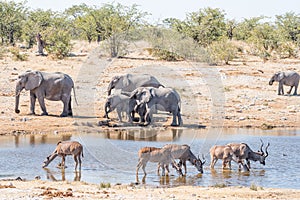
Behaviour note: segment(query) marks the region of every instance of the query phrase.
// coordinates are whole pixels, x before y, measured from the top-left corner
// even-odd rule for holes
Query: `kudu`
[[[199,157],[197,158],[192,152],[189,145],[186,145],[168,144],[164,146],[163,147],[171,150],[171,154],[174,159],[178,159],[180,160],[179,165],[179,167],[184,166],[185,174],[187,173],[186,161],[188,161],[194,166],[195,166],[200,173],[203,173],[203,166],[206,162],[203,156],[203,163]],[[159,165],[158,167],[158,172],[159,170]]]
[[[163,168],[162,169],[162,176],[165,176],[165,167],[167,170],[169,174],[169,171],[167,167],[166,166],[170,164],[172,164],[172,165],[181,176],[182,174],[182,172],[180,167],[178,167],[174,159],[171,154],[171,150],[167,148],[146,147],[145,147],[144,147],[140,149],[138,153],[139,159],[136,169],[136,176],[138,176],[138,172],[141,166],[142,167],[145,176],[147,174],[145,170],[146,164],[149,162],[154,162],[159,163],[159,167]]]
[[[223,170],[225,168],[227,163],[228,163],[229,167],[230,170],[231,168],[231,161],[233,158],[233,151],[230,146],[226,145],[224,146],[220,146],[214,145],[216,146],[211,147],[210,151],[211,161],[210,168],[213,169],[218,159],[222,159],[223,161],[222,166]]]
[[[265,148],[265,153],[263,150],[263,146],[264,144],[262,140],[260,140],[261,142],[260,150],[256,152],[251,149],[246,143],[234,143],[226,144],[231,147],[233,151],[235,159],[241,160],[245,159],[248,169],[250,169],[250,160],[254,161],[258,161],[262,164],[265,165],[265,160],[268,156],[269,154],[267,150],[270,145],[270,143],[269,142]],[[241,163],[243,162],[238,162]]]
[[[79,165],[79,170],[81,170],[81,156],[84,157],[83,154],[83,148],[81,144],[79,142],[75,141],[59,141],[53,153],[47,157],[43,164],[43,168],[47,166],[58,156],[62,157],[62,161],[60,165],[60,166],[63,170],[65,167],[65,157],[68,155],[73,155],[75,163],[75,170],[77,170],[78,163]]]

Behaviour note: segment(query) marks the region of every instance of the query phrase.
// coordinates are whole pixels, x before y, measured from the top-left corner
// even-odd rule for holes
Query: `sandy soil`
[[[276,71],[293,70],[300,71],[300,59],[270,61],[264,63],[256,57],[244,56],[225,66],[213,66],[185,61],[177,62],[168,62],[156,60],[143,50],[144,45],[137,45],[131,48],[128,58],[118,59],[107,59],[102,53],[101,48],[94,44],[88,44],[81,42],[75,45],[75,52],[85,53],[89,56],[70,57],[64,60],[56,60],[49,57],[36,56],[33,51],[24,52],[29,55],[28,61],[13,61],[9,54],[0,61],[2,69],[0,76],[0,135],[13,134],[58,134],[67,133],[103,131],[108,129],[138,126],[137,124],[117,123],[116,114],[111,113],[112,120],[105,124],[103,104],[107,95],[106,89],[112,76],[127,73],[146,73],[153,74],[166,86],[175,88],[181,94],[184,128],[227,127],[267,128],[280,127],[300,127],[300,96],[277,96],[277,82],[272,86],[267,85],[270,78]],[[270,199],[295,199],[299,196],[300,190],[261,189],[254,191],[247,188],[207,188],[188,186],[173,188],[152,188],[121,186],[110,189],[99,189],[99,185],[81,183],[48,182],[36,181],[28,182],[2,181],[0,185],[0,199],[10,198],[50,198],[52,194],[71,193],[73,198],[86,198],[139,199],[146,194],[149,199],[199,199],[210,198],[249,199],[253,198]],[[69,74],[74,79],[78,105],[73,102],[74,118],[58,118],[62,108],[62,103],[46,101],[49,116],[28,115],[29,111],[29,92],[22,91],[20,101],[20,114],[14,113],[15,79],[28,69],[52,72],[59,71]],[[171,116],[167,114],[156,115],[155,121],[152,127],[162,127],[167,128],[171,122]],[[37,103],[36,114],[41,112]],[[285,91],[289,90],[285,86]]]
[[[3,199],[80,199],[116,199],[120,200],[133,199],[207,199],[290,199],[299,199],[300,192],[299,190],[285,189],[271,189],[263,188],[229,187],[212,187],[190,186],[183,186],[170,188],[166,187],[162,187],[158,188],[140,185],[139,186],[129,185],[115,185],[108,188],[101,187],[101,185],[83,183],[81,182],[48,182],[37,180],[28,182],[24,181],[0,181],[0,198]]]
[[[268,82],[273,73],[282,70],[300,70],[300,59],[271,61],[264,63],[256,57],[243,57],[225,66],[212,66],[184,61],[180,62],[168,62],[156,60],[150,56],[140,47],[135,47],[128,56],[136,59],[117,59],[111,60],[101,55],[101,49],[94,44],[79,43],[75,45],[76,52],[90,53],[89,56],[71,57],[64,60],[55,60],[48,57],[35,56],[34,52],[26,52],[30,55],[28,61],[13,61],[9,55],[0,61],[2,66],[0,96],[0,123],[2,128],[0,134],[23,133],[35,133],[72,132],[85,124],[84,131],[95,128],[99,130],[99,121],[106,120],[102,118],[104,112],[103,107],[106,96],[108,83],[113,76],[128,73],[146,73],[153,74],[166,86],[173,87],[180,93],[182,100],[182,111],[184,127],[192,128],[212,126],[235,127],[258,127],[262,128],[279,127],[300,127],[300,96],[277,96],[277,83],[269,87]],[[22,91],[20,101],[20,114],[14,113],[14,104],[15,82],[18,76],[29,69],[52,72],[59,71],[70,74],[75,81],[78,104],[73,103],[73,109],[76,117],[62,119],[57,117],[62,109],[62,102],[45,101],[50,116],[29,116],[29,92]],[[170,125],[171,115],[158,115],[153,126],[166,126]],[[128,124],[118,124],[116,120],[116,114],[112,113],[113,122],[109,125],[128,126]],[[36,114],[41,112],[38,104],[36,104]],[[108,126],[101,126],[102,129]],[[285,86],[285,91],[289,90]]]

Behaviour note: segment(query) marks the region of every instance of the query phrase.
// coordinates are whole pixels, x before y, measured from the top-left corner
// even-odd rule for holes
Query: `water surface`
[[[140,148],[146,146],[151,146],[160,147],[167,143],[186,144],[190,145],[192,150],[195,155],[202,155],[206,158],[206,162],[203,174],[198,174],[197,170],[188,162],[188,173],[186,177],[179,177],[172,168],[169,177],[161,177],[156,174],[157,164],[152,163],[148,163],[146,169],[148,174],[145,180],[145,184],[158,186],[161,185],[168,185],[172,186],[181,185],[190,185],[211,186],[219,184],[225,184],[229,186],[236,186],[238,185],[249,186],[253,184],[264,187],[285,188],[300,188],[300,169],[298,159],[298,155],[300,139],[300,130],[266,130],[266,131],[254,129],[228,129],[224,130],[214,129],[169,129],[161,131],[146,129],[137,129],[135,130],[125,130],[85,134],[75,134],[71,136],[47,135],[34,135],[2,136],[0,139],[0,178],[3,179],[20,177],[26,179],[31,180],[38,176],[43,180],[61,181],[59,180],[77,181],[79,180],[92,183],[108,183],[115,184],[119,183],[126,184],[136,182],[135,170],[138,158],[137,153]],[[245,142],[255,151],[259,149],[260,145],[260,138],[266,143],[270,141],[269,154],[265,166],[258,163],[251,162],[252,170],[248,173],[239,172],[238,167],[234,162],[232,165],[232,170],[221,170],[221,160],[216,163],[215,170],[211,170],[209,167],[210,158],[208,153],[211,146],[217,144],[222,145],[232,142]],[[55,149],[56,143],[60,140],[76,140],[82,143],[84,147],[84,155],[81,173],[75,173],[74,168],[74,162],[71,156],[67,157],[66,162],[67,168],[63,171],[55,166],[60,162],[60,158],[56,158],[46,169],[41,168],[43,160]],[[140,168],[139,177],[139,181],[142,183],[143,173]]]

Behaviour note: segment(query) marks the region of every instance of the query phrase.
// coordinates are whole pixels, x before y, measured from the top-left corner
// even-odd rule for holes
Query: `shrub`
[[[235,46],[232,42],[225,38],[224,38],[219,41],[214,42],[209,46],[208,50],[210,54],[212,61],[216,62],[214,63],[219,63],[223,61],[226,63],[224,64],[229,64],[229,61],[232,61],[234,58],[237,52],[237,48]]]
[[[15,47],[14,47],[10,49],[10,51],[13,56],[13,60],[18,61],[24,61],[28,60],[28,55],[24,53],[20,53],[19,49]]]
[[[63,31],[51,32],[54,33],[48,36],[46,41],[46,45],[45,50],[46,48],[47,52],[53,55],[57,58],[59,59],[63,59],[64,57],[68,56],[70,51],[72,47],[70,34],[66,31],[65,31],[61,30]]]

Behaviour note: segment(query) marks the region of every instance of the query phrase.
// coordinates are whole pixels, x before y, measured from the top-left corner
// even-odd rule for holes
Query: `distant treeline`
[[[114,57],[127,55],[126,46],[130,41],[145,40],[151,45],[149,51],[162,59],[171,60],[191,59],[217,63],[223,62],[228,63],[239,53],[246,53],[258,56],[265,60],[275,58],[297,57],[300,43],[300,14],[289,12],[283,15],[276,15],[273,21],[264,16],[245,19],[239,22],[234,19],[225,19],[226,13],[219,9],[208,8],[200,9],[196,12],[187,13],[184,20],[173,18],[164,19],[161,24],[153,24],[146,20],[150,14],[140,10],[137,5],[126,6],[118,3],[104,4],[100,6],[76,5],[66,9],[62,12],[56,12],[51,10],[31,9],[26,6],[26,2],[18,3],[11,1],[0,1],[0,36],[2,45],[13,46],[17,43],[25,43],[27,48],[31,48],[36,42],[36,35],[40,34],[47,52],[62,58],[68,55],[72,48],[71,40],[86,40],[90,42],[97,41],[107,49],[110,56]]]

